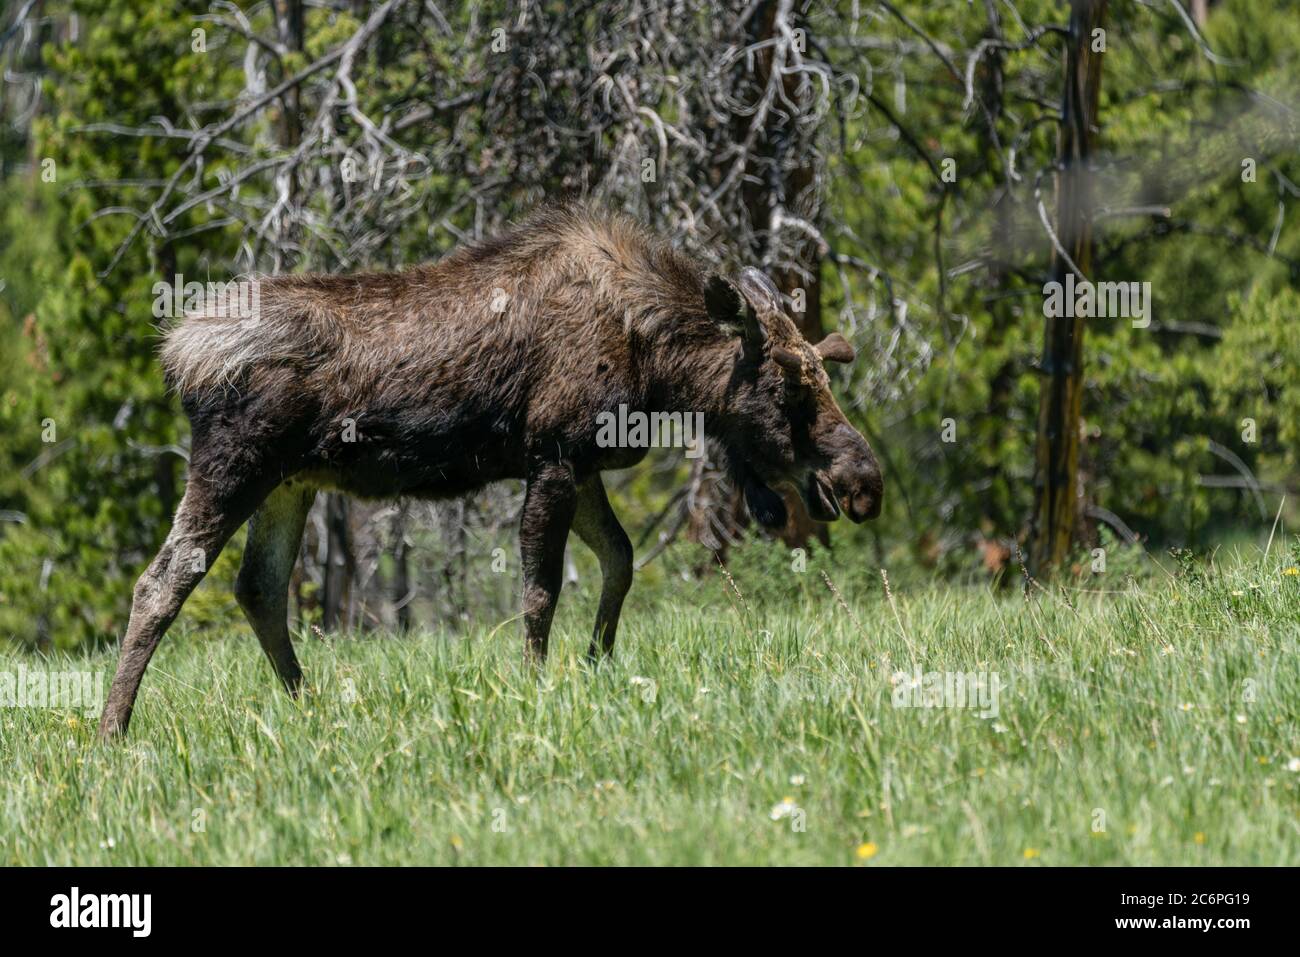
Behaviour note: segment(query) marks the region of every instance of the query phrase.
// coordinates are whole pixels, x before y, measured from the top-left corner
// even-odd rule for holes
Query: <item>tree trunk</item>
[[[294,52],[301,52],[304,47],[304,19],[303,0],[275,0],[274,5],[279,42],[287,49]],[[301,124],[299,115],[301,107],[299,86],[295,85],[282,97],[281,124],[281,138],[284,145],[297,146],[301,138]]]
[[[816,167],[811,147],[797,123],[798,117],[786,117],[774,108],[765,135],[754,151],[763,162],[762,175],[749,177],[741,192],[751,228],[761,238],[750,253],[756,264],[768,260],[785,212],[816,225],[820,212]],[[717,474],[706,468],[693,473],[689,537],[716,552],[724,552],[749,522],[738,488],[725,495]],[[800,244],[799,267],[776,267],[769,275],[780,292],[803,306],[789,313],[805,338],[817,342],[822,336],[820,267],[823,253],[811,237]],[[758,46],[779,37],[778,16],[808,33],[806,19],[791,0],[764,0],[756,5],[745,27],[745,43]],[[803,546],[813,537],[828,545],[829,526],[811,521],[801,496],[787,491],[784,495],[789,519],[780,536],[789,546]],[[772,48],[760,46],[753,59],[750,93],[755,96],[769,84],[773,62]],[[799,88],[801,78],[792,73],[784,79],[784,95],[793,103],[800,103],[809,93]],[[737,143],[745,139],[752,117],[742,114],[733,117],[732,126]]]
[[[340,493],[328,493],[325,502],[325,521],[327,540],[322,603],[322,625],[325,630],[331,630],[350,620],[350,605],[352,586],[355,579],[355,556],[352,545],[349,515],[350,511],[348,498]]]
[[[400,632],[408,632],[413,624],[411,606],[413,598],[410,582],[409,565],[409,555],[410,547],[406,534],[409,516],[409,505],[403,502],[399,507],[393,521],[392,532],[392,558],[394,565],[393,578],[391,586],[391,598],[395,614],[395,625]]]
[[[1085,316],[1045,317],[1042,374],[1036,448],[1035,507],[1030,533],[1030,568],[1034,575],[1048,576],[1066,560],[1075,541],[1079,519],[1081,492],[1078,467],[1084,375],[1083,345]],[[1058,170],[1056,180],[1056,233],[1064,250],[1082,274],[1076,281],[1088,278],[1092,268],[1092,186],[1089,165],[1093,132],[1097,125],[1102,53],[1094,51],[1094,31],[1103,28],[1109,0],[1072,0],[1064,85],[1062,117],[1058,140]],[[1063,284],[1073,268],[1058,250],[1053,254],[1052,279]]]
[[[773,128],[769,137],[770,151],[776,168],[788,170],[775,190],[769,183],[753,183],[745,190],[752,223],[768,225],[768,245],[776,241],[775,232],[781,211],[792,210],[802,218],[815,219],[818,213],[816,171],[808,144],[802,142],[793,118]],[[806,339],[815,342],[822,338],[820,266],[822,257],[815,243],[810,240],[802,244],[802,264],[807,275],[794,268],[777,268],[770,276],[782,295],[793,299],[802,298],[803,308],[791,311],[790,315]],[[789,518],[780,536],[790,547],[803,546],[813,537],[829,545],[829,525],[812,522],[800,494],[786,491],[784,495]],[[807,33],[807,21],[789,0],[769,0],[757,8],[751,35],[755,42],[771,38],[777,34],[776,19],[779,12]],[[755,60],[755,82],[761,89],[769,83],[772,59],[766,52]],[[807,94],[798,90],[800,79],[790,73],[784,81],[784,92],[791,102],[799,103]]]
[[[1012,413],[1020,364],[1007,348],[1008,337],[1021,337],[1016,309],[1009,298],[997,295],[1007,289],[1012,279],[1011,263],[1021,261],[1013,224],[1013,201],[1003,168],[997,127],[1005,112],[1005,52],[995,45],[984,58],[977,78],[979,93],[989,116],[983,129],[986,163],[994,182],[994,218],[992,228],[992,254],[983,284],[987,292],[988,333],[981,332],[986,349],[1002,353],[1004,358],[989,379],[988,400],[984,410],[985,421],[997,424],[999,442],[1009,441],[1016,426]],[[1004,496],[986,496],[980,523],[988,546],[995,549],[985,563],[993,573],[1001,571],[1000,556],[1010,552],[1002,547],[1002,539],[1014,537],[1016,525],[1023,519],[1007,509]],[[1005,42],[999,0],[984,0],[988,25],[982,38],[997,43]],[[983,481],[988,489],[1015,487],[1007,462],[998,460],[984,470]],[[1012,580],[1011,576],[999,576],[998,581],[1003,585]]]

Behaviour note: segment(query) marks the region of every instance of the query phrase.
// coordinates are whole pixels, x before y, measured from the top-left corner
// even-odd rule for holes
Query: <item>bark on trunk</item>
[[[331,630],[351,621],[350,606],[352,589],[355,578],[355,562],[350,525],[350,503],[344,495],[330,492],[326,497],[325,516],[327,543],[322,602],[322,625],[325,630]]]
[[[741,190],[748,216],[755,232],[767,238],[750,252],[757,264],[767,259],[781,212],[786,210],[815,223],[818,214],[816,168],[793,118],[782,118],[774,109],[771,125],[755,151],[764,158],[768,169],[788,170],[778,177],[751,178]],[[688,538],[722,554],[740,536],[749,521],[738,488],[723,495],[718,474],[705,470],[694,474]],[[793,268],[776,268],[769,274],[782,295],[802,300],[804,308],[788,313],[807,339],[817,342],[822,336],[820,267],[822,255],[811,239],[805,245],[801,263],[807,275]],[[764,0],[755,6],[746,26],[745,39],[749,45],[761,45],[778,37],[778,15],[807,32],[806,22],[791,0]],[[785,497],[789,519],[780,536],[790,547],[806,545],[812,537],[829,544],[829,526],[811,521],[800,495],[786,492]],[[770,47],[760,46],[753,59],[751,89],[756,97],[770,82],[773,56]],[[800,79],[791,73],[784,81],[784,93],[790,102],[799,103],[805,94],[798,87]],[[737,143],[746,137],[752,117],[738,114],[732,122]]]
[[[1037,576],[1048,576],[1066,560],[1074,543],[1082,509],[1078,466],[1084,375],[1084,316],[1045,317],[1041,386],[1036,448],[1035,508],[1030,533],[1030,571]],[[1089,166],[1092,141],[1097,122],[1103,52],[1094,52],[1094,30],[1103,29],[1109,0],[1072,0],[1063,100],[1063,116],[1058,139],[1058,170],[1056,182],[1056,236],[1081,274],[1076,279],[1090,278],[1092,267],[1092,186]],[[1063,284],[1072,267],[1059,252],[1053,254],[1052,279]]]

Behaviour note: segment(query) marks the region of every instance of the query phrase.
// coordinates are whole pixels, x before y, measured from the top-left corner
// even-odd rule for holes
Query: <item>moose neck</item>
[[[657,357],[656,372],[650,384],[650,401],[652,405],[667,410],[703,414],[706,433],[713,433],[730,416],[729,388],[739,353],[739,340],[732,338],[707,338],[687,337],[668,342]]]

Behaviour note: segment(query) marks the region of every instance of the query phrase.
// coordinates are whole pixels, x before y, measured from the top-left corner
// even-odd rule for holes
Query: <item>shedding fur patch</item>
[[[160,356],[168,384],[182,395],[236,386],[247,371],[257,364],[301,364],[313,353],[313,340],[318,339],[314,323],[301,321],[301,315],[290,315],[284,304],[264,299],[258,313],[250,317],[228,316],[216,307],[186,314],[166,331]]]

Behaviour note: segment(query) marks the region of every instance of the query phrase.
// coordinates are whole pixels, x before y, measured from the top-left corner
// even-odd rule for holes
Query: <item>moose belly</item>
[[[442,423],[408,416],[396,417],[363,413],[335,424],[322,436],[301,477],[317,487],[334,489],[365,498],[387,498],[404,495],[436,499],[464,495],[498,480],[524,477],[523,443],[517,432],[499,421],[465,420]]]

